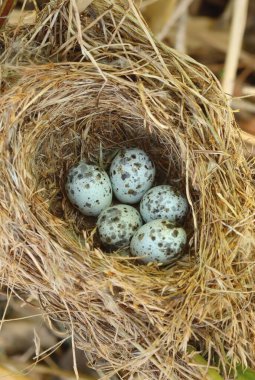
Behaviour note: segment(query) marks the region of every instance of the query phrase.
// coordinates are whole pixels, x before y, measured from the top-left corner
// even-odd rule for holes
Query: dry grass
[[[246,161],[231,110],[218,82],[205,67],[157,42],[152,38],[131,2],[111,5],[109,0],[98,0],[81,12],[76,7],[74,1],[64,1],[52,4],[42,13],[35,28],[15,36],[16,52],[10,43],[2,57],[6,91],[0,100],[1,120],[1,215],[0,232],[2,249],[1,258],[1,282],[13,289],[35,295],[52,320],[62,321],[76,345],[88,352],[92,365],[109,373],[118,373],[123,378],[133,379],[133,375],[139,373],[142,379],[201,379],[201,372],[192,362],[186,346],[191,344],[208,355],[208,363],[218,364],[226,379],[229,368],[239,362],[255,365],[254,232],[254,161]],[[191,208],[188,224],[190,236],[189,252],[175,266],[168,268],[138,265],[134,259],[104,253],[97,242],[93,221],[80,216],[68,203],[63,190],[63,185],[67,169],[82,157],[107,166],[112,154],[122,145],[143,147],[156,162],[160,177],[185,189]],[[11,87],[9,78],[16,78]]]

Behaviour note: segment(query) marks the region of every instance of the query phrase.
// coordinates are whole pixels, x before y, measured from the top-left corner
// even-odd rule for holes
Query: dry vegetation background
[[[0,310],[3,320],[9,320],[1,324],[0,345],[0,377],[9,380],[68,380],[75,379],[73,372],[73,353],[70,341],[63,340],[60,334],[56,335],[50,330],[33,299],[30,300],[31,306],[26,306],[22,300],[22,295],[11,297],[3,293],[0,299]],[[220,81],[224,82],[226,56],[231,36],[231,24],[234,1],[228,0],[136,0],[152,30],[164,42],[189,55],[210,68]],[[255,154],[255,21],[255,0],[250,0],[241,52],[239,52],[238,67],[233,89],[233,97],[232,105],[236,113],[236,117],[243,132],[242,137],[247,146],[247,155]],[[25,2],[19,1],[10,17],[9,22],[18,26],[21,23],[32,24],[35,18],[36,11],[46,5],[45,0]],[[77,350],[76,357],[81,380],[97,378],[103,374],[96,374],[86,367],[86,358],[83,352]]]
[[[189,55],[210,68],[223,84],[224,89],[234,97],[232,104],[239,124],[243,131],[242,138],[246,142],[249,153],[255,154],[254,150],[255,140],[255,75],[255,0],[250,0],[136,0],[149,26],[159,39],[172,47]],[[17,0],[17,4],[9,19],[10,24],[33,24],[37,10],[41,9],[46,5],[48,0]],[[233,88],[229,92],[229,86],[224,81],[229,81],[231,75],[230,71],[236,64],[231,59],[226,71],[225,65],[229,46],[232,38],[234,42],[234,49],[238,59],[238,66]],[[242,11],[237,11],[237,23],[231,30],[231,23],[233,19],[233,13],[234,3],[238,3],[237,7],[243,8],[247,7],[243,21],[241,15]],[[242,28],[244,28],[244,34],[240,51],[238,51],[238,38],[242,36]],[[5,2],[7,0],[0,0],[0,4]],[[82,3],[83,0],[76,0]]]

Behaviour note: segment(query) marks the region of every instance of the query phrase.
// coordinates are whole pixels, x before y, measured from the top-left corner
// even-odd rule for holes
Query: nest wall
[[[101,0],[92,2],[85,10],[78,9],[73,2],[52,2],[42,13],[34,29],[16,36],[16,46],[24,45],[24,49],[17,52],[9,45],[2,60],[5,72],[15,79],[0,100],[1,124],[1,243],[1,282],[14,291],[21,291],[39,298],[46,315],[53,321],[61,321],[77,346],[87,351],[92,366],[132,379],[135,374],[147,379],[200,379],[202,373],[192,364],[186,347],[191,344],[208,355],[210,364],[217,355],[218,364],[227,375],[228,368],[239,362],[255,365],[254,326],[255,321],[254,294],[254,185],[252,181],[253,163],[245,160],[232,112],[218,82],[206,68],[186,56],[182,56],[154,40],[131,2],[114,4]],[[82,217],[71,207],[65,196],[64,183],[68,168],[82,158],[108,166],[113,153],[122,146],[138,146],[146,150],[156,163],[160,180],[175,184],[186,192],[191,211],[186,226],[189,233],[189,247],[186,255],[172,267],[140,266],[134,259],[104,252],[96,238],[94,219]]]

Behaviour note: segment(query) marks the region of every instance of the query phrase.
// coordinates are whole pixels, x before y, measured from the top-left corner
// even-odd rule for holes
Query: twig
[[[92,0],[77,0],[77,6],[79,13],[85,12],[83,11],[94,1]]]
[[[198,14],[201,7],[201,5],[203,1],[204,0],[196,0],[192,5],[190,9],[192,15],[196,15]]]
[[[183,53],[186,53],[186,38],[187,28],[188,14],[188,10],[186,9],[183,14],[180,18],[177,29],[176,34],[176,39],[175,46],[176,50],[177,50]]]
[[[241,48],[243,36],[246,24],[248,5],[248,0],[234,0],[233,15],[230,34],[230,39],[225,63],[224,72],[222,83],[223,89],[229,96],[233,95],[236,74]]]
[[[10,12],[11,12],[15,5],[16,4],[16,0],[4,0],[2,6],[0,8],[0,29],[2,28],[6,21]]]
[[[233,99],[231,103],[233,109],[240,109],[247,112],[254,113],[255,113],[255,104],[251,102],[246,101],[242,99]]]
[[[255,136],[251,135],[251,134],[244,131],[241,131],[241,136],[243,141],[252,145],[253,147],[253,152],[255,149]]]
[[[245,85],[244,87],[243,85],[242,91],[243,95],[248,96],[254,97],[255,95],[255,87],[253,86]]]
[[[26,371],[21,364],[16,361],[16,362],[13,361],[8,358],[6,358],[2,364],[1,362],[0,369],[0,374],[4,375],[3,374],[11,376],[12,375],[18,376],[16,380],[31,379],[31,377],[25,377],[27,376]],[[33,372],[31,372],[35,374],[52,375],[70,379],[71,380],[75,380],[76,378],[75,374],[71,371],[67,371],[60,368],[53,368],[38,364],[38,365],[33,366]],[[79,380],[95,380],[97,379],[93,376],[85,374],[81,374],[79,378]],[[5,371],[6,373],[3,372]]]
[[[226,7],[223,13],[220,18],[220,22],[224,25],[229,25],[230,23],[233,11],[233,1],[235,0],[230,0],[226,6]]]
[[[168,34],[170,29],[182,15],[188,8],[194,0],[182,0],[177,7],[171,18],[169,19],[158,34],[157,37],[159,40],[163,40],[167,35]]]
[[[140,8],[142,10],[143,10],[148,7],[148,6],[153,4],[159,0],[146,0],[142,2]]]
[[[228,42],[224,32],[214,31],[216,30],[209,29],[209,24],[205,29],[204,21],[197,17],[193,17],[189,19],[188,28],[188,33],[189,37],[188,41],[193,40],[200,41],[200,42],[209,46],[217,51],[219,51],[225,54],[228,48]],[[243,50],[240,53],[240,57],[242,64],[254,71],[255,67],[255,55]],[[202,33],[200,32],[202,27]]]

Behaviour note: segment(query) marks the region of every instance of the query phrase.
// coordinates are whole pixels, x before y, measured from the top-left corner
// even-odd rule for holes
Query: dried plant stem
[[[228,25],[230,22],[232,17],[233,9],[233,4],[234,0],[230,0],[226,6],[224,11],[220,18],[222,23],[225,25]]]
[[[255,150],[255,136],[254,136],[251,134],[244,131],[241,131],[241,136],[243,141],[251,145],[252,151],[251,151],[253,154],[254,156]]]
[[[231,103],[232,107],[232,108],[237,109],[242,109],[240,110],[244,111],[255,114],[255,104],[246,100],[245,100],[241,98],[233,98]]]
[[[159,0],[145,0],[141,2],[140,9],[143,10],[147,7],[157,2]]]
[[[0,365],[0,378],[3,376],[4,379],[8,380],[9,378],[5,376],[10,376],[10,379],[17,380],[28,380],[32,378],[33,373],[42,375],[46,375],[57,376],[63,378],[68,378],[68,380],[76,380],[76,375],[72,372],[63,370],[57,367],[48,367],[44,365],[38,364],[33,363],[28,367],[24,369],[24,365],[18,363],[18,362],[10,360],[9,358],[6,358],[3,364]],[[82,374],[79,375],[79,380],[97,380],[94,376]],[[28,373],[28,376],[25,374]]]
[[[6,21],[8,17],[8,16],[14,7],[16,3],[16,0],[4,0],[2,6],[0,8],[0,29],[2,28]]]
[[[242,91],[243,95],[253,97],[255,97],[255,86],[244,85],[242,88]]]
[[[226,59],[224,69],[224,73],[222,83],[223,89],[228,96],[232,96],[234,91],[236,73],[238,65],[239,58],[241,50],[243,36],[246,24],[248,5],[248,0],[235,0],[234,2],[232,24],[231,23],[230,39]]]
[[[192,3],[195,0],[182,0],[176,8],[175,12],[172,15],[169,19],[165,24],[162,29],[158,34],[157,37],[159,40],[163,40],[167,35],[168,34],[170,29],[188,8]]]
[[[177,29],[176,36],[175,47],[178,51],[182,53],[186,53],[186,38],[187,28],[188,14],[188,10],[186,9],[180,18]]]

